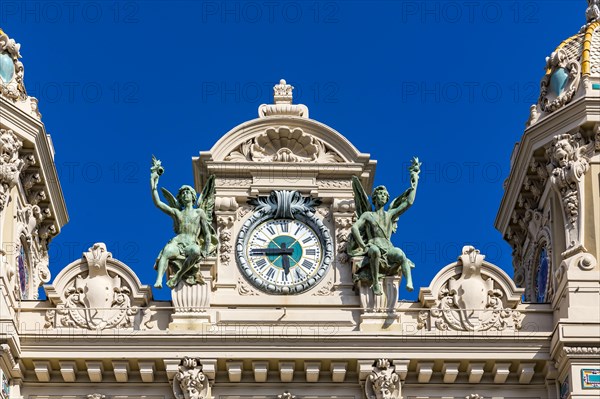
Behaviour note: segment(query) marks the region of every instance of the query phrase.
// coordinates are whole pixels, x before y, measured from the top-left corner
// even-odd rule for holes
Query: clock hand
[[[293,249],[288,249],[284,247],[282,248],[254,248],[250,250],[250,255],[254,256],[255,255],[292,255],[293,253]]]
[[[289,255],[285,254],[283,254],[282,257],[282,265],[286,276],[289,275],[290,269]]]

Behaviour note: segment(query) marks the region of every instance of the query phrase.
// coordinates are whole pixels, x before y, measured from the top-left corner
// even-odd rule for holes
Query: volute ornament
[[[181,362],[177,373],[175,376],[173,383],[173,392],[176,399],[211,399],[211,389],[209,380],[202,370],[202,365],[199,359],[188,357],[184,357]]]
[[[367,399],[400,399],[401,395],[400,376],[396,373],[395,366],[387,359],[379,359],[374,363],[373,370],[365,382],[365,392]]]

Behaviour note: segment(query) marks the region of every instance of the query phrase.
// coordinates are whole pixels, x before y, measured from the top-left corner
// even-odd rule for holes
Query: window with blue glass
[[[549,269],[550,269],[548,253],[546,246],[543,246],[539,252],[537,260],[537,264],[535,276],[535,287],[534,291],[535,297],[535,301],[538,303],[543,303],[548,301]]]
[[[27,299],[29,296],[29,280],[30,276],[29,269],[29,264],[26,251],[24,245],[22,245],[17,259],[18,267],[18,274],[19,286],[22,299]]]

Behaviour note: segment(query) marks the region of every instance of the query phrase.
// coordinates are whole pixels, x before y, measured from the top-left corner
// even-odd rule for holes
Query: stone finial
[[[588,2],[588,7],[586,11],[587,22],[590,23],[597,22],[595,21],[600,21],[600,0],[587,0]]]
[[[282,79],[281,78],[280,82],[273,87],[274,93],[274,104],[292,104],[293,96],[293,92],[294,86],[287,84],[286,80]]]
[[[273,87],[274,95],[274,104],[262,104],[259,108],[259,117],[261,118],[273,116],[297,116],[305,118],[308,118],[308,108],[302,104],[292,104],[294,86],[287,84],[286,80],[282,79]]]

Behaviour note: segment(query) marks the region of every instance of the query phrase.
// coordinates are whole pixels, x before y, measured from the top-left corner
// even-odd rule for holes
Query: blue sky
[[[160,182],[172,191],[193,181],[191,158],[208,149],[226,132],[238,124],[256,117],[258,105],[272,101],[272,86],[282,77],[295,86],[295,101],[309,106],[311,117],[337,129],[359,149],[378,161],[375,184],[386,184],[393,195],[399,195],[408,185],[407,164],[413,155],[423,160],[422,175],[415,206],[402,216],[394,241],[414,260],[415,287],[427,286],[439,269],[455,260],[464,244],[475,244],[489,260],[512,274],[510,249],[493,225],[503,191],[502,184],[509,172],[509,158],[515,142],[519,140],[532,103],[536,102],[546,58],[561,41],[576,33],[585,22],[586,0],[544,1],[149,1],[66,1],[30,2],[3,0],[0,6],[0,26],[21,45],[28,93],[39,98],[43,120],[56,148],[55,160],[71,220],[51,245],[51,269],[53,276],[95,242],[105,241],[115,257],[129,265],[146,285],[154,283],[153,259],[172,235],[171,220],[152,205],[149,187],[149,167],[152,153],[161,159],[167,170]],[[169,290],[153,291],[156,299],[170,299]],[[412,300],[417,298],[418,287],[412,295],[401,289],[401,298]]]

